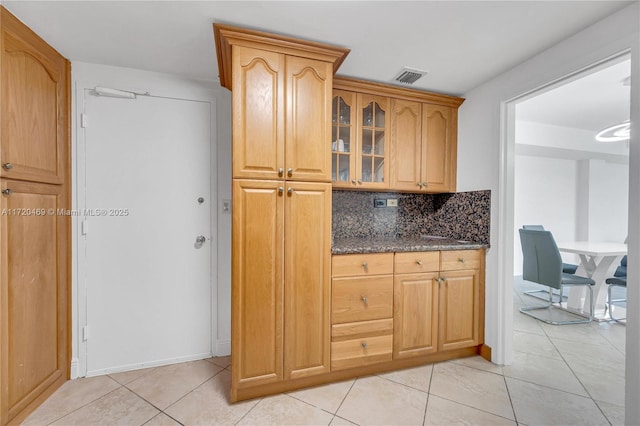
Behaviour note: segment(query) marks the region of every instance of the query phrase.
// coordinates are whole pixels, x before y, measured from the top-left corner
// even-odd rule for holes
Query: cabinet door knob
[[[358,184],[362,184],[363,183],[362,179],[358,179],[357,183],[358,181]]]
[[[284,188],[282,187],[278,187],[278,192],[279,194],[283,194],[284,192]]]
[[[284,174],[284,168],[279,168],[278,171],[278,176],[282,177]]]
[[[368,262],[365,262],[362,264],[362,268],[363,266],[365,272],[368,272]]]
[[[367,306],[368,306],[368,300],[367,296],[362,296],[361,299],[364,305]]]
[[[13,191],[9,188],[5,189],[4,189],[1,191],[3,195],[9,196],[12,195]]]
[[[293,173],[293,169],[291,168],[290,167],[287,171],[288,176],[291,177]]]
[[[357,182],[356,179],[352,179],[351,181],[353,185],[356,185]]]
[[[362,342],[361,345],[363,349],[367,349],[368,345],[366,342]]]
[[[422,182],[423,189],[424,187],[426,190],[427,186],[427,182]]]
[[[287,192],[290,196],[293,192],[293,189],[292,188],[288,188],[287,191]]]
[[[3,163],[2,165],[3,169],[7,170],[11,170],[13,168],[13,164],[11,163]]]
[[[423,264],[422,260],[418,260],[416,261],[417,265],[422,266]]]
[[[421,182],[417,182],[417,186],[420,188],[422,188],[422,183]]]
[[[462,258],[457,259],[460,261],[458,262],[465,263],[465,259],[461,257]]]

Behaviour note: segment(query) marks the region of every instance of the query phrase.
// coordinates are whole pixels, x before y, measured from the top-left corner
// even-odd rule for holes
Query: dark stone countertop
[[[422,237],[395,238],[391,237],[351,238],[338,238],[334,239],[332,247],[332,254],[349,254],[370,253],[393,252],[433,251],[440,250],[461,250],[487,248],[489,245],[468,241],[462,241],[430,236]]]

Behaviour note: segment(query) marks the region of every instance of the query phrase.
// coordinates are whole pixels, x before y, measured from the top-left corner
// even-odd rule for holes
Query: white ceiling
[[[608,64],[554,89],[517,104],[516,112],[518,120],[529,121],[598,132],[604,128],[629,119],[630,115],[630,86],[622,83],[631,75],[630,60],[627,54],[622,60],[615,60]]]
[[[337,74],[379,81],[390,81],[404,65],[429,71],[414,87],[444,93],[460,95],[631,3],[627,1],[388,1],[323,2],[167,1],[5,1],[4,5],[69,59],[170,73],[203,80],[217,80],[217,69],[211,23],[216,22],[232,24],[343,46],[352,50]]]

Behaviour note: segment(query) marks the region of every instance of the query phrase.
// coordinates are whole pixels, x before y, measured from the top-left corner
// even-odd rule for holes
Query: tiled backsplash
[[[400,238],[408,236],[433,235],[459,240],[466,240],[486,244],[490,244],[490,215],[491,191],[487,190],[446,194],[426,194],[348,191],[333,190],[333,208],[332,230],[334,238],[367,237],[379,237]],[[398,202],[398,207],[374,208],[374,200],[396,198]]]

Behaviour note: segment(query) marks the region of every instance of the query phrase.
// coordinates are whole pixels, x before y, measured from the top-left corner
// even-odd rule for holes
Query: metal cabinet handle
[[[278,192],[279,194],[283,194],[284,192],[284,188],[282,187],[278,187]]]
[[[362,179],[358,179],[357,183],[358,181],[358,184],[362,184],[363,183]]]
[[[7,170],[11,170],[13,168],[13,164],[11,163],[3,163],[2,165],[3,169]]]
[[[457,259],[460,260],[458,261],[464,264],[465,263],[465,259],[461,257],[462,258]]]
[[[423,264],[422,260],[417,260],[416,263],[420,266],[424,265]]]
[[[288,176],[290,176],[291,177],[293,173],[293,169],[291,168],[290,167],[287,171]]]
[[[290,196],[293,192],[293,189],[292,188],[288,188],[287,191],[287,192]]]
[[[421,182],[417,182],[417,186],[420,188],[422,188],[422,183]]]
[[[353,185],[356,185],[357,182],[356,179],[352,179],[351,181]]]
[[[368,345],[366,342],[362,342],[361,345],[363,349],[367,349]]]
[[[284,174],[284,168],[279,168],[278,171],[278,176],[282,177]]]
[[[12,195],[13,191],[9,188],[5,189],[4,189],[1,191],[3,195],[9,196]]]
[[[365,262],[362,264],[362,268],[363,266],[365,272],[368,272],[368,262]]]
[[[422,182],[422,186],[425,190],[427,187],[427,182]]]
[[[368,306],[368,300],[367,296],[362,296],[361,299],[364,305],[367,306]]]

